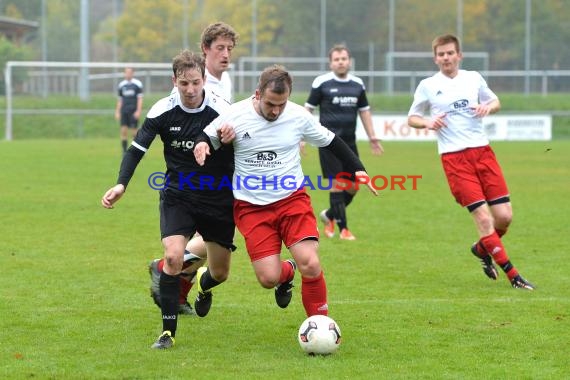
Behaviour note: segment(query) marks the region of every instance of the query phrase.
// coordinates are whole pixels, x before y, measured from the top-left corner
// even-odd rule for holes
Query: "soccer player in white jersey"
[[[231,79],[228,72],[231,61],[232,52],[236,45],[239,37],[235,30],[228,24],[221,22],[210,24],[203,32],[201,38],[201,48],[206,61],[206,82],[205,86],[231,103],[233,100],[233,91]]]
[[[201,37],[201,49],[205,60],[206,72],[205,89],[217,94],[231,104],[233,91],[231,79],[228,73],[232,52],[238,42],[239,36],[233,27],[223,22],[215,22],[206,27],[203,31]],[[180,278],[179,314],[188,315],[194,315],[194,311],[186,299],[193,285],[197,270],[205,263],[206,251],[201,235],[197,234],[188,243],[185,254],[184,269]],[[150,293],[156,305],[160,307],[159,286],[158,282],[164,263],[164,259],[156,259],[149,264],[149,272],[151,280]],[[179,90],[174,87],[171,93],[175,93]]]
[[[505,235],[512,220],[512,209],[509,192],[503,174],[483,128],[482,118],[499,110],[501,105],[498,98],[478,72],[459,69],[462,56],[459,39],[453,35],[445,35],[435,38],[432,44],[434,60],[440,71],[434,75],[421,81],[416,89],[413,102],[408,113],[408,123],[411,127],[428,129],[437,132],[438,150],[451,192],[458,203],[469,211],[475,223],[480,239],[471,246],[471,251],[481,262],[484,273],[493,280],[498,279],[498,272],[493,261],[501,267],[514,288],[533,290],[534,286],[523,278],[511,262],[501,239]]]
[[[262,71],[254,96],[234,104],[204,130],[204,142],[197,142],[194,153],[198,164],[207,162],[206,156],[215,149],[229,143],[233,145],[235,167],[232,186],[234,197],[234,219],[239,230],[245,239],[246,246],[254,271],[261,286],[268,289],[275,288],[275,299],[279,307],[284,308],[291,302],[294,273],[298,267],[302,277],[301,288],[302,302],[307,315],[328,314],[327,289],[318,254],[318,232],[316,220],[308,194],[302,185],[305,178],[302,171],[299,144],[302,140],[320,147],[327,147],[348,163],[347,168],[361,179],[367,180],[367,186],[376,194],[360,161],[345,143],[332,132],[321,125],[301,106],[288,101],[292,88],[292,79],[282,66],[273,65]],[[284,242],[294,259],[281,261],[281,247]]]
[[[233,168],[231,150],[221,150],[204,166],[196,163],[193,152],[196,139],[202,135],[204,127],[217,117],[230,104],[218,96],[204,90],[205,68],[204,58],[185,49],[173,59],[173,82],[178,89],[178,93],[159,100],[149,111],[141,129],[122,160],[117,184],[109,189],[102,197],[102,207],[111,208],[123,196],[137,166],[158,135],[163,143],[166,168],[165,188],[160,191],[160,228],[165,260],[159,281],[159,291],[163,332],[151,348],[166,349],[173,346],[177,327],[180,272],[183,267],[184,250],[190,238],[197,232],[202,236],[207,248],[208,268],[200,272],[198,279],[199,296],[194,305],[197,315],[204,316],[208,313],[211,305],[211,289],[226,280],[229,272],[235,226],[232,214],[233,198],[231,189],[219,188],[219,183],[232,176]],[[214,189],[202,186],[202,180],[206,175]]]
[[[319,106],[319,122],[345,141],[357,156],[356,132],[357,118],[359,115],[365,131],[369,139],[373,155],[379,155],[383,153],[383,148],[380,141],[376,138],[369,104],[367,99],[365,87],[362,79],[349,73],[350,67],[350,53],[347,47],[343,45],[334,45],[329,52],[329,60],[330,72],[319,76],[313,81],[309,96],[304,107],[312,113]],[[357,192],[353,185],[351,189],[341,190],[333,178],[333,185],[329,191],[329,208],[322,211],[319,216],[324,225],[324,234],[331,239],[335,234],[335,224],[338,225],[340,238],[344,240],[355,240],[355,237],[349,229],[346,209],[353,199]],[[343,162],[333,155],[329,150],[320,148],[319,157],[323,177],[337,178],[340,173],[346,172],[343,167]]]

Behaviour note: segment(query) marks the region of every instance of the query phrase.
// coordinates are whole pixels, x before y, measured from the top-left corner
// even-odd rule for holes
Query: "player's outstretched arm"
[[[125,186],[121,184],[117,184],[111,188],[104,194],[102,198],[101,203],[103,207],[108,209],[112,209],[114,204],[115,203],[121,198],[125,191]]]
[[[368,188],[373,195],[378,196],[378,192],[377,191],[374,187],[371,181],[369,176],[366,171],[359,171],[355,172],[355,177],[356,181],[358,184],[362,183],[366,184]]]
[[[373,155],[381,155],[384,153],[384,149],[379,139],[376,137],[372,117],[370,110],[366,110],[359,113],[363,126],[368,137]]]

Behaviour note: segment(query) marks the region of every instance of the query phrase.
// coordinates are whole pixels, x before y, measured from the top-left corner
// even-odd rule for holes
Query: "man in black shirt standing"
[[[233,196],[230,184],[233,172],[233,151],[222,150],[212,155],[204,167],[196,163],[193,152],[196,139],[207,125],[229,106],[228,102],[211,92],[204,89],[205,77],[205,65],[203,57],[185,50],[173,59],[173,83],[179,90],[158,101],[150,110],[140,130],[123,158],[117,183],[104,194],[101,202],[104,208],[111,208],[122,197],[135,169],[157,135],[162,139],[166,169],[165,188],[160,191],[160,226],[165,260],[159,283],[163,332],[151,348],[166,349],[174,345],[178,317],[179,281],[185,247],[190,238],[198,231],[206,244],[208,267],[201,267],[197,276],[198,296],[194,305],[196,313],[202,317],[208,313],[212,302],[211,288],[225,281],[229,272],[231,251],[235,249],[233,242],[235,226],[233,219]]]
[[[115,112],[115,119],[120,121],[120,136],[123,153],[126,151],[128,142],[128,128],[132,131],[133,140],[138,130],[138,121],[141,115],[142,110],[143,88],[142,82],[134,77],[134,69],[128,66],[124,71],[124,79],[118,84],[118,97]]]
[[[383,153],[383,147],[375,136],[370,109],[366,95],[364,83],[360,78],[349,73],[350,67],[350,53],[347,47],[343,45],[335,45],[329,52],[329,64],[331,72],[317,77],[313,82],[309,97],[305,104],[305,108],[311,112],[320,106],[319,119],[321,124],[341,138],[352,150],[358,156],[355,133],[356,129],[357,115],[359,115],[369,140],[373,155],[379,155]],[[320,213],[320,219],[325,224],[324,231],[326,236],[332,238],[335,233],[335,221],[338,226],[341,240],[354,240],[355,237],[348,228],[346,213],[346,208],[351,202],[356,193],[357,186],[352,186],[346,190],[342,190],[342,186],[335,180],[339,174],[349,172],[342,161],[329,150],[319,148],[319,156],[323,176],[327,178],[333,178],[333,184],[330,191],[330,207]],[[354,182],[354,177],[349,178]]]

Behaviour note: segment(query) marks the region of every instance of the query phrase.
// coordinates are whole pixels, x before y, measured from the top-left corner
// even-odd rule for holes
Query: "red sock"
[[[163,271],[164,261],[164,259],[160,259],[157,266],[158,271],[161,272]]]
[[[491,255],[493,259],[503,270],[506,274],[509,279],[510,280],[517,276],[518,272],[515,267],[511,264],[508,256],[505,249],[497,232],[493,232],[492,234],[484,237],[480,240],[482,244],[487,251]]]
[[[495,230],[498,235],[498,236],[502,238],[507,232],[507,229],[495,229]]]
[[[187,301],[187,297],[193,285],[191,281],[191,277],[189,277],[181,275],[179,278],[180,291],[179,298],[179,304],[185,304]]]
[[[475,245],[475,251],[476,251],[478,256],[482,258],[483,258],[489,255],[488,254],[483,245],[481,240],[479,240]]]
[[[318,315],[316,314],[324,315],[328,315],[327,292],[326,284],[322,270],[320,274],[317,278],[310,278],[302,277],[302,286],[301,290],[302,300],[307,316]]]
[[[484,257],[488,255],[488,254],[483,245],[482,244],[481,240],[480,240],[476,243],[475,247],[476,251],[479,256],[480,257]],[[495,231],[500,238],[506,234],[507,233],[507,229],[495,229]]]
[[[282,261],[281,264],[282,265],[280,278],[279,279],[279,284],[287,282],[294,278],[294,270],[291,264],[287,261]]]

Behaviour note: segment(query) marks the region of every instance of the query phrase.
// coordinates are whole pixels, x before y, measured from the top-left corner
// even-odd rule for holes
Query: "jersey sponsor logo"
[[[281,161],[277,160],[277,153],[272,151],[260,151],[262,152],[253,153],[250,157],[252,158],[245,159],[245,163],[250,167],[276,168],[280,165],[283,165]]]
[[[244,135],[243,133],[242,140],[251,139],[251,137],[247,131]]]
[[[331,90],[330,88],[330,93],[337,93],[338,91],[338,89],[336,88],[332,88]]]
[[[343,96],[335,96],[332,100],[332,104],[339,105],[342,107],[347,106],[353,106],[357,105],[358,99],[357,97]]]
[[[469,103],[469,100],[465,99],[461,99],[454,102],[449,107],[458,110],[456,109],[461,109],[467,107]]]
[[[181,127],[177,126],[179,127],[175,126],[171,126],[169,129],[170,132],[177,132],[181,131]]]
[[[276,159],[278,157],[277,156],[276,152],[270,151],[264,151],[256,153],[254,155],[256,158],[256,160],[263,161],[272,161]]]
[[[184,151],[192,150],[193,149],[195,144],[194,141],[189,140],[189,141],[184,140],[182,141],[173,140],[170,145],[172,147],[175,149],[181,149]]]
[[[122,90],[122,96],[129,97],[131,97],[135,95],[135,91],[134,89],[124,88]]]
[[[449,115],[471,115],[475,112],[474,111],[473,109],[469,107],[469,100],[467,99],[461,99],[455,101],[449,105],[449,107],[450,111],[446,113]]]
[[[444,93],[440,90],[438,90],[436,94],[436,96],[442,95]]]

